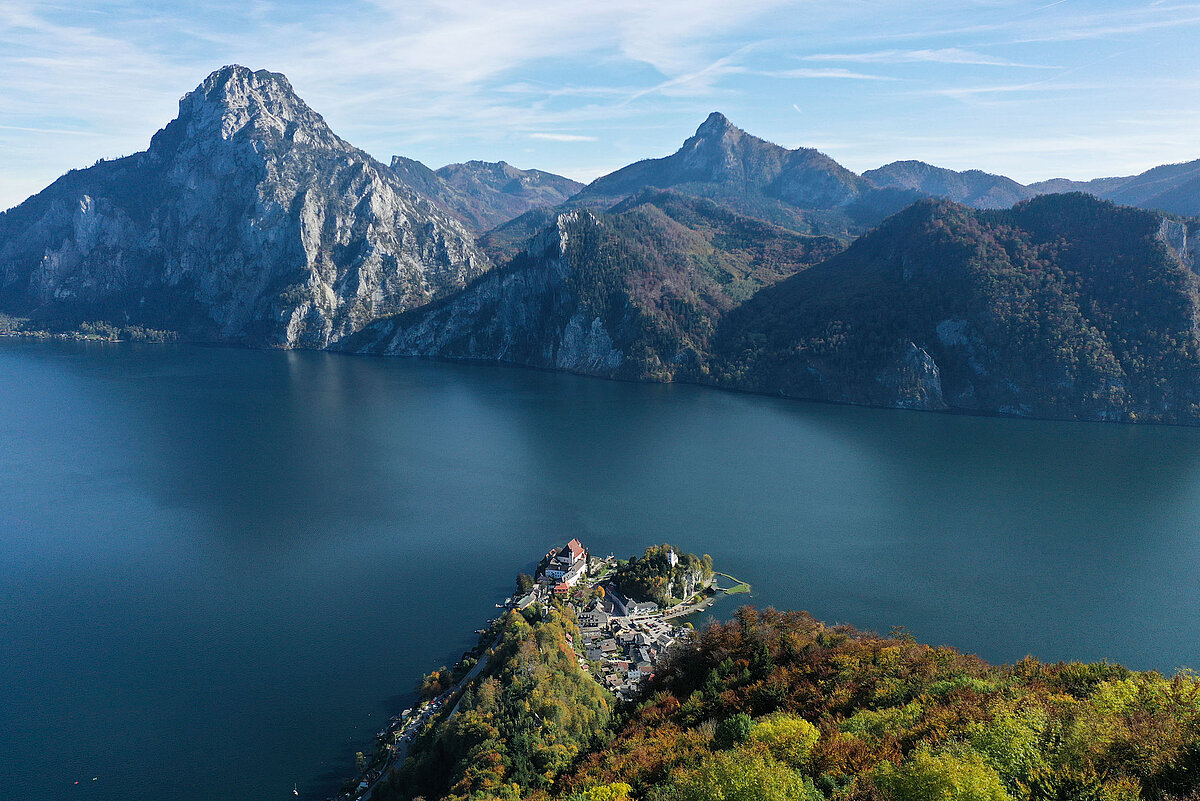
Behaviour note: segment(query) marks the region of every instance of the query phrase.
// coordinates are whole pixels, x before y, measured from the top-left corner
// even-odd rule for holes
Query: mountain
[[[722,316],[767,285],[836,253],[842,246],[833,238],[804,236],[735,213],[712,202],[675,193],[649,190],[603,213],[582,209],[561,213],[506,266],[489,272],[454,297],[371,325],[338,347],[355,352],[496,361],[631,379],[699,379],[706,375],[708,342]]]
[[[0,309],[40,319],[120,321],[176,330],[192,338],[283,347],[325,347],[382,315],[418,306],[463,286],[491,266],[465,228],[374,159],[343,141],[294,92],[284,76],[234,65],[216,71],[180,100],[178,117],[156,134],[145,152],[68,173],[45,190],[0,216]]]
[[[1163,165],[1134,176],[1100,178],[1088,181],[1076,181],[1058,178],[1023,185],[1007,177],[974,170],[960,172],[941,168],[918,161],[898,161],[863,173],[862,178],[877,186],[916,192],[924,196],[943,198],[981,209],[1007,208],[1018,202],[1038,195],[1082,192],[1119,204],[1185,216],[1200,216],[1200,160],[1179,164]]]
[[[1200,284],[1195,273],[1195,226],[1078,194],[1040,196],[1004,211],[979,211],[941,200],[922,201],[899,213],[830,260],[765,289],[725,317],[714,340],[712,368],[717,384],[797,397],[849,403],[1086,420],[1200,422]]]
[[[434,171],[417,161],[395,155],[390,166],[404,181],[439,204],[472,230],[481,233],[507,222],[533,209],[558,206],[583,188],[583,184],[561,176],[538,170],[521,170],[503,161],[497,162],[470,161],[459,164],[451,164]]]
[[[864,173],[862,177],[876,186],[912,190],[927,196],[944,198],[976,208],[1007,208],[1036,194],[1012,179],[978,170],[956,171],[938,167],[919,161],[894,162]]]
[[[1052,193],[1082,191],[1120,204],[1159,210],[1186,216],[1200,215],[1200,160],[1184,163],[1158,166],[1135,176],[1104,178],[1081,182],[1058,179],[1031,184],[1028,188],[1035,193]]]
[[[876,187],[817,150],[805,148],[790,150],[753,136],[736,127],[721,114],[714,111],[674,155],[640,161],[595,180],[569,201],[571,205],[604,208],[648,188],[672,189],[682,193],[712,199],[739,212],[802,232],[848,236],[863,230],[920,196],[915,193]]]

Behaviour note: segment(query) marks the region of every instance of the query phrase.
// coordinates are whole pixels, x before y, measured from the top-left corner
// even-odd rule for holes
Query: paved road
[[[380,776],[358,799],[358,801],[369,801],[377,784],[397,767],[403,764],[411,741],[402,740],[391,758],[381,771]],[[456,686],[454,690],[445,694],[442,698],[447,699],[454,691],[466,688],[469,684],[485,667],[490,657],[490,651],[487,651],[480,660],[463,678]],[[435,714],[428,710],[414,719],[416,723],[406,724],[405,729],[411,729],[415,731],[424,721]],[[450,714],[445,720],[449,721],[458,712],[462,702],[461,693],[459,698]]]

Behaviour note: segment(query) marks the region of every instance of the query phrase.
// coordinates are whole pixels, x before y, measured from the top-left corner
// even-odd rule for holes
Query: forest
[[[921,201],[895,215],[830,260],[766,288],[724,318],[714,340],[713,374],[717,384],[821,400],[938,409],[952,408],[1036,417],[1180,423],[1200,420],[1200,344],[1196,331],[1197,278],[1159,236],[1164,219],[1156,213],[1116,206],[1079,193],[1036,197],[1007,210],[979,211],[942,200]],[[913,370],[913,354],[920,356],[919,370]]]
[[[640,699],[619,707],[577,664],[570,642],[578,632],[569,609],[556,606],[524,616],[511,612],[504,618],[486,676],[466,691],[459,714],[429,727],[400,771],[374,797],[405,799],[572,801],[1145,801],[1200,799],[1200,679],[1186,671],[1169,678],[1155,672],[1135,672],[1109,662],[1044,664],[1030,656],[1012,665],[994,666],[948,647],[923,645],[901,631],[884,637],[847,626],[826,626],[806,613],[742,608],[726,623],[712,623],[668,657]]]
[[[728,623],[710,625],[658,675],[644,700],[619,718],[609,746],[586,757],[556,784],[556,795],[578,801],[631,798],[652,801],[783,801],[787,799],[926,801],[1082,800],[1122,801],[1196,798],[1200,780],[1200,679],[1187,672],[1168,678],[1154,672],[1138,673],[1107,662],[1043,664],[1032,658],[999,668],[950,648],[925,646],[902,634],[884,637],[844,626],[827,627],[805,613],[745,608]]]

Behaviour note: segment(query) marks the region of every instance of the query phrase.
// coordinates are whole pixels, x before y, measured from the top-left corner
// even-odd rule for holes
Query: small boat
[[[293,791],[295,796],[299,795],[297,786],[294,782],[294,787]]]

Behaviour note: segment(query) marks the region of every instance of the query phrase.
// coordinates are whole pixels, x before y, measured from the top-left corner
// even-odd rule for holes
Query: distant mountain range
[[[73,171],[0,218],[0,312],[28,319],[26,329],[65,329],[90,321],[171,329],[192,340],[505,362],[639,380],[681,380],[826,401],[1075,419],[1200,423],[1200,290],[1194,269],[1200,195],[1200,162],[1160,167],[1138,176],[1028,185],[975,170],[957,172],[914,161],[896,162],[858,176],[814,149],[786,149],[748,134],[715,112],[670,156],[638,162],[585,185],[549,173],[475,161],[433,169],[400,155],[385,166],[337,137],[278,74],[232,66],[217,71],[180,101],[180,112],[139,154]]]
[[[975,170],[959,172],[916,161],[895,162],[863,174],[863,178],[878,186],[917,191],[927,196],[944,198],[977,208],[1006,208],[1022,200],[1044,194],[1082,192],[1120,204],[1185,216],[1200,215],[1200,160],[1186,163],[1160,166],[1135,176],[1104,178],[1087,181],[1074,181],[1060,178],[1023,185],[1006,177]]]
[[[789,150],[753,136],[732,125],[722,114],[713,112],[677,152],[667,157],[640,161],[596,180],[568,201],[570,206],[608,207],[649,187],[673,190],[718,201],[738,211],[805,233],[847,236],[862,232],[922,195],[904,188],[878,187],[812,148]]]
[[[472,230],[480,234],[533,209],[561,205],[585,186],[568,178],[537,170],[521,170],[502,161],[494,163],[475,161],[448,165],[434,171],[417,161],[400,156],[393,156],[391,166],[394,173],[412,187],[439,204]]]

